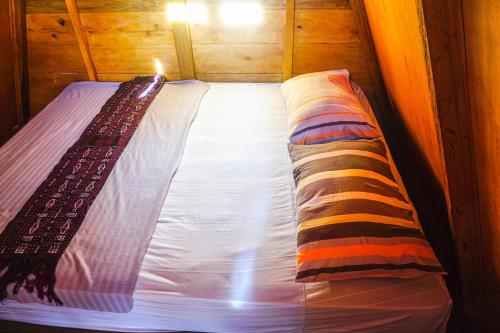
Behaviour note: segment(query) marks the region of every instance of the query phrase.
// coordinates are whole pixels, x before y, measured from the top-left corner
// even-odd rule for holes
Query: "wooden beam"
[[[180,78],[181,80],[192,79],[196,79],[196,73],[192,46],[191,37],[189,26],[189,22],[187,21],[175,21],[171,22],[172,26],[179,69]],[[185,6],[187,2],[184,0],[170,0],[169,3]]]
[[[77,40],[82,56],[84,63],[88,76],[91,81],[97,81],[97,74],[90,50],[88,42],[83,26],[82,26],[80,17],[76,3],[76,0],[65,0],[66,5],[68,12]]]
[[[283,81],[290,79],[292,77],[293,61],[294,38],[295,18],[295,0],[286,0],[286,11],[285,34],[284,50],[283,73]]]

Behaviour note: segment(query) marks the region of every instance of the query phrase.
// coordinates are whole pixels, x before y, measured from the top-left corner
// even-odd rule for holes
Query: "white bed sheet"
[[[144,260],[134,296],[134,307],[130,313],[109,313],[61,307],[56,308],[40,304],[26,304],[10,301],[0,307],[0,318],[47,325],[106,330],[137,332],[175,330],[216,332],[443,332],[451,307],[451,301],[442,279],[433,277],[414,280],[371,279],[302,285],[294,283],[295,265],[295,228],[293,202],[293,186],[286,144],[286,112],[278,84],[228,84],[214,83],[204,97],[188,137],[183,158],[165,201],[155,232]]]

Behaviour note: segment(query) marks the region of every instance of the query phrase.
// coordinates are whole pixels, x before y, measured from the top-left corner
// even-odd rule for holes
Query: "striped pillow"
[[[282,86],[282,92],[285,98],[289,115],[289,141],[294,144],[309,144],[326,143],[339,140],[354,139],[367,139],[381,137],[380,133],[367,114],[353,90],[350,83],[348,70],[336,70],[302,75],[286,81]]]
[[[401,193],[391,171],[387,157],[385,145],[380,139],[373,140],[341,141],[320,145],[288,145],[293,163],[293,172],[297,190],[298,219],[297,282],[312,282],[355,278],[380,277],[410,278],[428,274],[445,274],[432,249],[414,220],[412,207]]]

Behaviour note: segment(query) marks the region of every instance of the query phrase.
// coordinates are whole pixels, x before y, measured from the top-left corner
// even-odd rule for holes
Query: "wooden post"
[[[283,81],[290,79],[292,77],[293,61],[294,36],[295,16],[295,0],[286,0],[286,11],[285,34],[284,51],[283,74]]]
[[[196,79],[196,73],[193,52],[189,24],[187,17],[185,21],[177,21],[171,22],[174,38],[180,76],[181,80],[190,79]],[[185,6],[187,2],[184,0],[172,0],[168,2]]]
[[[91,81],[97,81],[97,74],[93,60],[91,54],[88,42],[85,32],[83,28],[78,10],[76,3],[76,0],[65,0],[66,5],[68,12],[77,40],[83,59],[84,63],[88,76]]]
[[[25,6],[24,0],[9,0],[10,31],[12,44],[12,54],[14,69],[14,81],[16,92],[17,118],[18,124],[23,124],[27,122],[29,118],[27,91],[27,85],[25,81],[27,78],[26,74],[27,70],[26,51],[26,35]]]

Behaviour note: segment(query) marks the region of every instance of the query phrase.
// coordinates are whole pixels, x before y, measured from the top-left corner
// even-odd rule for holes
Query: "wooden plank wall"
[[[467,71],[462,8],[461,1],[435,0],[422,0],[422,7],[424,16],[436,97],[436,103],[438,114],[448,181],[450,216],[456,254],[459,261],[459,268],[462,288],[463,306],[465,313],[464,318],[472,318],[479,308],[484,306],[484,296],[481,291],[483,275],[481,231],[478,223],[480,219],[479,214],[478,190],[472,138],[471,116],[472,110],[469,104],[469,90],[467,84]],[[471,324],[471,328],[480,328],[478,324]],[[462,304],[455,302],[455,308],[459,308]]]
[[[333,1],[322,1],[296,0],[294,40],[293,69],[293,75],[338,68],[348,68],[351,72],[353,79],[357,81],[372,94],[372,87],[370,75],[367,66],[367,57],[362,48],[359,31],[350,1],[341,0]]]
[[[363,2],[382,75],[393,109],[391,119],[393,123],[393,132],[389,142],[412,199],[416,207],[425,232],[438,257],[448,272],[447,284],[455,304],[450,325],[453,325],[451,331],[461,332],[462,306],[460,275],[456,260],[457,247],[461,244],[452,232],[452,226],[460,219],[454,219],[460,212],[455,205],[462,203],[464,191],[457,186],[460,175],[453,171],[459,159],[462,164],[462,168],[466,171],[467,159],[460,147],[451,145],[450,134],[456,138],[460,137],[460,131],[453,127],[443,127],[455,125],[450,119],[459,117],[451,115],[449,111],[459,114],[454,101],[454,92],[448,84],[453,76],[450,68],[443,66],[450,63],[449,47],[437,48],[436,42],[447,45],[447,38],[437,41],[437,37],[447,37],[447,25],[445,20],[425,22],[423,6],[420,0],[397,1],[385,0],[374,1],[364,0]],[[430,0],[427,9],[445,8],[436,0]],[[431,35],[432,49],[429,45],[427,28],[432,28]],[[452,149],[448,149],[453,147],[458,159],[449,159]]]
[[[0,142],[2,142],[11,135],[22,121],[22,115],[21,111],[18,107],[19,103],[16,93],[17,88],[15,82],[16,70],[13,65],[15,62],[15,46],[12,42],[13,38],[11,21],[15,18],[11,16],[10,5],[10,1],[2,1],[0,4],[0,45],[2,45],[2,53],[0,56],[0,75],[4,78],[0,85],[0,99],[2,103],[0,110]]]
[[[447,262],[450,268],[448,280],[456,290],[451,290],[455,298],[455,312],[464,309],[466,316],[454,316],[459,320],[467,317],[470,332],[498,332],[497,318],[500,314],[500,251],[498,245],[500,241],[499,177],[500,163],[500,113],[497,78],[500,73],[500,29],[497,23],[500,16],[500,2],[491,0],[469,1],[425,0],[397,1],[384,0],[376,1],[363,0],[370,28],[387,91],[394,105],[394,120],[399,119],[415,146],[422,154],[433,175],[427,179],[417,175],[420,171],[418,157],[413,159],[415,177],[432,184],[434,177],[438,180],[440,191],[444,194],[455,253],[459,264],[457,270],[451,262]],[[436,235],[448,233],[442,224],[442,215],[437,213],[428,225],[432,231],[432,240],[436,241]],[[434,202],[439,198],[425,191],[425,186],[421,185],[420,196],[425,196],[421,201]],[[443,237],[434,246],[446,250],[448,239]],[[456,323],[451,331],[463,332],[466,326]],[[462,294],[457,293],[459,272]]]
[[[65,12],[65,7],[58,9],[59,13],[43,13],[51,8],[42,7],[33,8],[28,0],[27,13],[28,60],[30,93],[30,103],[31,115],[33,116],[61,91],[69,82],[88,79],[73,30],[68,16]]]
[[[474,286],[479,299],[476,315],[489,323],[490,332],[498,332],[498,319],[500,315],[500,183],[500,83],[498,79],[500,75],[500,8],[500,2],[489,0],[476,0],[474,1],[463,1],[463,19],[465,34],[465,41],[467,72],[467,78],[470,100],[472,132],[477,185],[479,193],[479,218],[474,222],[479,229],[475,231],[480,234],[480,250],[472,253],[474,260],[481,262],[482,272],[482,286]]]
[[[263,21],[257,25],[232,26],[221,23],[218,17],[218,8],[223,1],[216,0],[204,1],[208,8],[208,24],[191,24],[191,30],[192,40],[197,74],[197,78],[205,81],[254,82],[278,82],[282,81],[283,42],[285,6],[283,0],[272,0],[262,1],[263,11]]]
[[[166,0],[76,0],[83,28],[87,37],[98,80],[105,81],[122,81],[139,74],[154,72],[153,58],[158,57],[165,67],[166,76],[172,80],[179,79],[179,70],[171,24],[165,18]],[[227,82],[279,82],[283,80],[284,40],[286,9],[286,0],[263,0],[258,2],[263,6],[263,21],[257,25],[228,26],[220,23],[218,9],[223,0],[204,0],[204,4],[208,7],[208,23],[189,25],[197,79],[201,80]],[[294,43],[292,62],[293,75],[309,72],[340,68],[347,68],[352,72],[353,78],[366,88],[369,97],[374,100],[373,85],[367,65],[371,55],[363,51],[355,17],[349,0],[295,0]],[[68,16],[65,0],[27,0],[27,20],[30,79],[31,115],[35,115],[70,82],[89,79],[80,52],[74,30]],[[199,0],[186,0],[188,4]]]
[[[102,81],[123,81],[137,75],[154,72],[153,58],[158,58],[163,63],[166,75],[171,79],[179,79],[178,66],[171,27],[165,18],[165,1],[82,0],[77,2],[83,27],[86,31],[91,53],[97,72],[98,79]],[[64,0],[27,0],[28,57],[30,73],[31,116],[35,115],[69,83],[88,79],[83,61],[72,25],[69,18]]]
[[[404,1],[364,1],[369,24],[383,78],[390,98],[401,117],[412,138],[421,149],[436,178],[439,182],[444,194],[448,195],[448,188],[441,139],[441,135],[438,125],[436,106],[436,98],[433,86],[433,78],[429,63],[424,24],[416,0]]]

